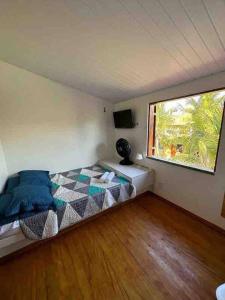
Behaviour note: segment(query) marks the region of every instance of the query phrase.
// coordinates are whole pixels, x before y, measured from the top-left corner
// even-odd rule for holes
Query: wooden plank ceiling
[[[19,0],[2,0],[0,4],[0,60],[13,64],[62,83],[79,89],[93,95],[115,102],[142,95],[163,88],[225,70],[225,0],[112,0]]]

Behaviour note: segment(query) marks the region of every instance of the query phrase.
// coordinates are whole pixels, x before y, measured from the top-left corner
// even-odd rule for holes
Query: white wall
[[[221,227],[225,228],[225,219],[220,216],[225,187],[225,121],[223,127],[216,174],[213,176],[196,171],[183,168],[152,160],[146,158],[142,163],[145,165],[155,169],[156,174],[155,189],[155,193],[209,221]],[[116,104],[114,110],[126,109],[131,108],[135,112],[136,120],[139,124],[135,129],[115,129],[115,140],[121,137],[127,138],[133,147],[133,153],[138,152],[146,152],[147,130],[147,119],[148,105],[150,102],[183,96],[186,94],[197,93],[202,91],[225,86],[225,72],[202,79],[194,81],[171,88],[163,90],[141,97]]]
[[[0,136],[5,153],[5,157],[9,175],[24,169],[47,169],[53,172],[68,170],[82,166],[87,166],[96,162],[99,158],[111,156],[112,128],[112,105],[102,100],[80,92],[76,90],[62,85],[27,71],[0,61]],[[106,107],[106,113],[104,113],[104,107]]]
[[[5,184],[8,174],[5,158],[4,150],[3,149],[1,139],[0,142],[0,194]]]

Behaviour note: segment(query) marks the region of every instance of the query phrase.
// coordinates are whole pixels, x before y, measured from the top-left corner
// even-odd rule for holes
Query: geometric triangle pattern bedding
[[[36,214],[20,219],[20,226],[24,234],[28,239],[37,240],[48,238],[57,234],[61,230],[109,208],[119,203],[132,198],[136,196],[136,189],[131,183],[124,178],[117,176],[116,175],[110,183],[102,183],[98,180],[106,170],[97,165],[95,165],[90,167],[77,169],[66,172],[58,173],[50,175],[52,186],[52,194],[54,198],[56,206],[56,211],[50,210]]]

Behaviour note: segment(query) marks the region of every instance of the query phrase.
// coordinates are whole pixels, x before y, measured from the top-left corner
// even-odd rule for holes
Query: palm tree
[[[214,168],[220,132],[224,100],[225,96],[218,92],[211,92],[196,96],[187,98],[176,101],[174,106],[169,109],[164,102],[156,104],[156,156],[160,156],[166,158],[166,150],[169,151],[171,145],[183,144],[184,153],[180,154],[179,157],[172,158],[176,160],[178,159],[184,162],[194,164],[201,167],[212,169]]]
[[[165,155],[164,150],[165,149],[169,147],[170,143],[170,137],[165,133],[169,130],[168,129],[172,128],[174,121],[174,119],[172,115],[172,110],[166,110],[164,103],[158,103],[156,106],[156,122],[155,127],[156,125],[155,136],[155,154],[156,156]]]
[[[218,92],[212,92],[201,95],[198,99],[194,98],[189,98],[187,101],[186,112],[191,113],[192,119],[190,126],[191,126],[191,137],[188,144],[189,155],[193,160],[193,155],[195,156],[195,160],[197,159],[202,166],[210,169],[214,168],[220,132],[223,108],[224,100],[224,96],[220,97],[218,96]]]

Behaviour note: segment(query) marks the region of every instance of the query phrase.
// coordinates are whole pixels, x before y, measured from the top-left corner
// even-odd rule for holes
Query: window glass
[[[148,156],[187,166],[205,170],[214,173],[217,156],[221,127],[225,94],[225,90],[220,90],[182,98],[150,104],[149,115],[149,129],[148,152]]]

